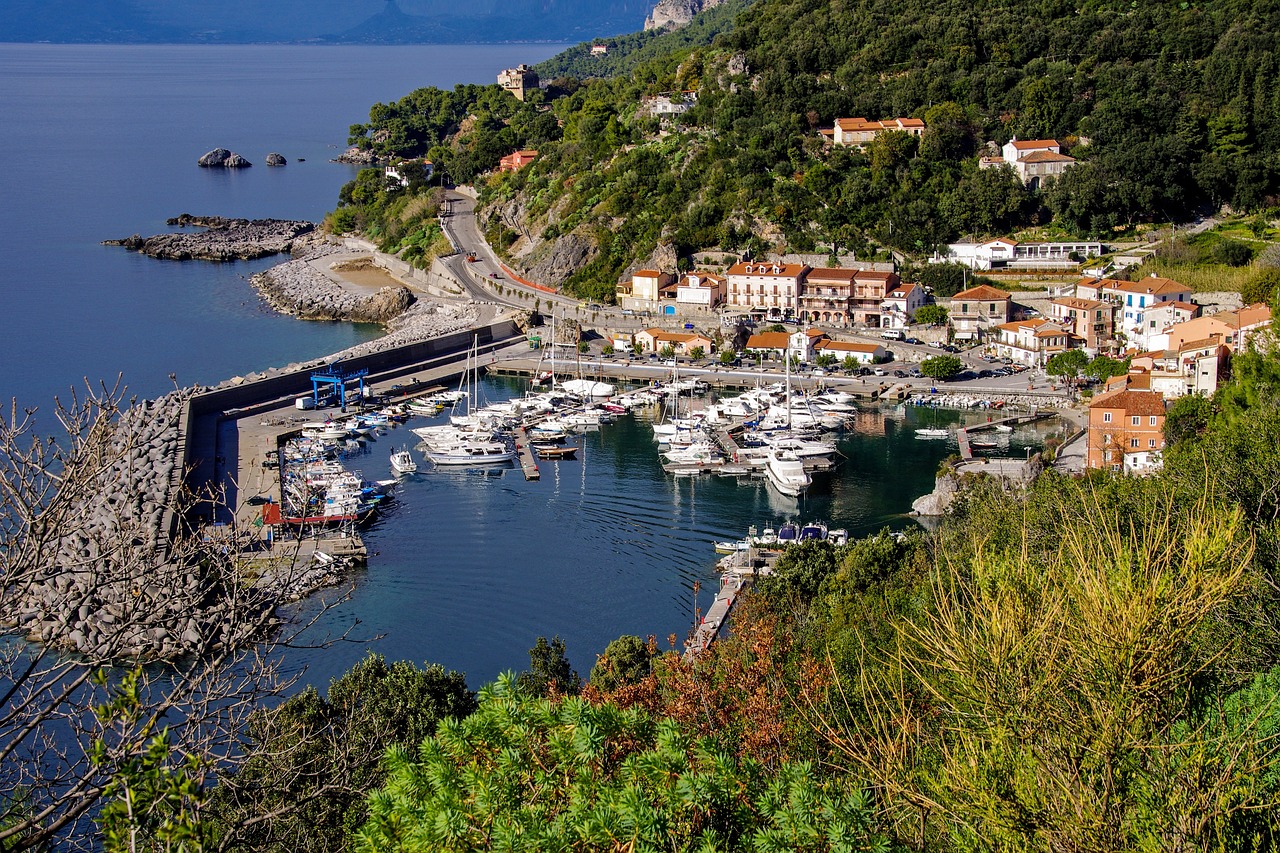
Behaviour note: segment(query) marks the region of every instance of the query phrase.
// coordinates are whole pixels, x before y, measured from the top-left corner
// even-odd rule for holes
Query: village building
[[[727,279],[723,276],[707,272],[690,272],[678,281],[676,292],[676,301],[678,305],[711,311],[719,307],[725,301]]]
[[[607,55],[609,48],[607,44],[593,44],[590,50],[590,54],[593,56],[602,56]]]
[[[671,116],[685,113],[692,109],[697,103],[697,91],[687,90],[677,93],[662,93],[651,96],[645,96],[641,98],[641,109],[650,115],[657,116]]]
[[[727,302],[731,307],[743,310],[759,312],[771,319],[779,319],[796,316],[802,284],[811,268],[806,265],[774,262],[746,261],[735,264],[727,272]]]
[[[1087,443],[1087,467],[1135,473],[1148,472],[1160,467],[1164,441],[1165,403],[1162,394],[1126,387],[1097,396],[1090,404]]]
[[[862,325],[874,327],[879,326],[883,300],[887,291],[900,284],[900,278],[896,273],[883,271],[845,268],[815,268],[806,273],[799,300],[799,315],[802,320],[843,326]]]
[[[771,359],[781,360],[784,353],[788,351],[790,346],[790,336],[785,332],[760,332],[750,336],[745,345],[743,350]]]
[[[633,272],[631,280],[630,297],[638,302],[647,303],[646,307],[650,309],[656,306],[664,289],[674,282],[674,275],[656,270],[643,269]]]
[[[384,167],[384,175],[388,182],[393,182],[403,188],[407,188],[410,183],[410,168],[420,166],[423,173],[424,180],[429,181],[434,173],[434,166],[431,160],[427,159],[419,160],[404,160]]]
[[[1028,366],[1043,367],[1050,358],[1059,353],[1075,347],[1082,341],[1062,325],[1041,318],[1005,323],[994,328],[994,344],[997,355]]]
[[[706,335],[689,332],[674,332],[656,328],[649,328],[636,333],[633,338],[637,352],[659,352],[669,346],[678,355],[691,355],[696,349],[701,349],[704,355],[712,353],[713,343]]]
[[[979,162],[979,168],[998,168],[1008,166],[1012,168],[1022,182],[1032,189],[1040,188],[1045,179],[1058,176],[1077,161],[1073,158],[1062,153],[1057,140],[1019,140],[1015,137],[1004,145],[1000,157],[982,157]]]
[[[1226,311],[1194,318],[1168,327],[1158,341],[1164,349],[1177,350],[1190,341],[1204,340],[1216,336],[1233,351],[1248,345],[1249,338],[1259,330],[1269,327],[1271,320],[1270,307],[1263,303],[1257,303],[1234,311]]]
[[[1142,325],[1133,325],[1127,335],[1127,345],[1131,348],[1143,351],[1157,351],[1167,349],[1169,345],[1168,330],[1174,326],[1199,317],[1202,308],[1194,303],[1178,301],[1168,301],[1159,303],[1145,311]]]
[[[497,77],[497,84],[515,96],[519,100],[524,101],[528,92],[539,87],[540,81],[536,72],[526,64],[522,64],[514,68],[501,70]]]
[[[930,263],[954,263],[963,265],[975,270],[986,270],[1006,268],[1019,269],[1056,269],[1073,266],[1090,257],[1096,257],[1102,254],[1104,248],[1100,242],[1081,241],[1069,242],[1019,242],[1004,237],[981,243],[962,243],[948,244],[936,250],[929,260]]]
[[[880,121],[870,121],[861,117],[836,119],[832,129],[819,131],[834,144],[863,148],[882,133],[892,131],[904,132],[920,138],[925,128],[923,120],[911,118],[893,118]]]
[[[1091,358],[1110,346],[1113,338],[1113,325],[1114,313],[1112,305],[1101,300],[1060,297],[1049,302],[1049,317],[1080,340],[1082,347]]]
[[[516,151],[501,158],[498,167],[498,172],[513,172],[518,171],[523,168],[537,158],[539,151],[532,149],[525,149]]]
[[[835,357],[838,363],[843,364],[846,359],[851,357],[859,364],[873,364],[885,360],[886,352],[883,346],[879,344],[832,340],[828,339],[822,341],[815,346],[819,355],[830,355]]]
[[[906,283],[898,285],[887,293],[881,304],[881,327],[888,329],[905,329],[910,325],[917,310],[927,304],[927,295],[921,285],[913,283]]]
[[[950,318],[957,339],[966,340],[975,340],[983,338],[991,329],[1009,321],[1010,313],[1010,293],[985,285],[981,285],[963,291],[952,297],[950,303]]]

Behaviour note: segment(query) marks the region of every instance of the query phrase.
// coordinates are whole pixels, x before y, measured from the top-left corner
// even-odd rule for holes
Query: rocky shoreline
[[[91,430],[77,445],[69,470],[54,506],[60,506],[58,517],[42,518],[54,532],[33,572],[20,573],[21,584],[8,587],[10,628],[19,630],[31,640],[96,660],[127,658],[170,660],[243,640],[230,616],[231,601],[219,590],[226,579],[208,567],[218,560],[198,561],[191,554],[171,555],[164,530],[166,514],[179,508],[177,460],[183,411],[200,388],[188,388],[125,408],[109,427]],[[98,471],[96,459],[112,459],[110,465]]]
[[[167,220],[167,225],[179,227],[203,227],[205,231],[192,233],[182,232],[144,237],[138,234],[125,238],[102,241],[104,245],[117,245],[157,258],[171,260],[210,260],[215,261],[250,260],[296,250],[316,233],[316,223],[304,221],[268,219],[251,220],[183,215]]]

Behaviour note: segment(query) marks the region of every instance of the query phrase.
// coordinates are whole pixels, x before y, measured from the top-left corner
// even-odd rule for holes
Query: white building
[[[676,299],[678,304],[709,310],[719,307],[725,298],[727,279],[722,276],[707,272],[692,272],[685,275],[677,284]]]
[[[873,364],[881,361],[886,357],[886,352],[883,346],[879,344],[831,340],[822,340],[817,346],[818,353],[824,355],[833,355],[839,363],[843,363],[846,358],[851,357],[860,364]]]
[[[915,312],[926,304],[927,296],[922,286],[914,283],[903,283],[887,293],[881,305],[881,328],[892,329],[905,329],[911,323]]]
[[[1054,269],[1073,266],[1087,258],[1102,255],[1103,247],[1100,242],[1081,241],[1073,242],[1018,242],[1003,237],[983,243],[963,243],[949,244],[936,251],[930,259],[929,263],[954,263],[964,265],[975,270],[986,270],[1002,268],[1047,268]]]
[[[762,311],[773,317],[794,316],[798,309],[798,301],[801,285],[810,269],[807,265],[749,261],[736,264],[727,271],[727,301],[730,306],[742,309]]]
[[[1012,167],[1022,182],[1034,189],[1038,188],[1045,178],[1058,176],[1077,161],[1073,158],[1062,153],[1057,140],[1019,140],[1015,137],[1002,147],[1002,157],[981,157],[978,168]]]

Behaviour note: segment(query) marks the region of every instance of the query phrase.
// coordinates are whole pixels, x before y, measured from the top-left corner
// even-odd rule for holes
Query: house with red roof
[[[981,285],[956,294],[950,300],[950,315],[956,338],[963,340],[977,340],[983,338],[990,329],[1010,321],[1010,293],[985,285]]]
[[[1113,339],[1114,308],[1112,304],[1094,299],[1083,299],[1076,297],[1060,297],[1049,302],[1049,317],[1080,340],[1083,349],[1092,358],[1105,348],[1109,348]]]
[[[920,137],[923,133],[925,126],[923,120],[912,118],[894,118],[877,121],[870,121],[862,117],[836,119],[832,130],[820,132],[835,144],[863,148],[882,133],[892,131],[905,132],[913,136]]]
[[[1058,141],[1050,139],[1019,140],[1015,137],[1004,145],[1000,157],[982,157],[979,162],[979,168],[996,168],[1010,166],[1022,181],[1032,189],[1038,189],[1046,178],[1058,176],[1077,161],[1073,158],[1062,153]]]
[[[881,304],[881,327],[889,329],[905,329],[912,321],[915,312],[927,303],[927,295],[921,285],[914,283],[903,283],[887,292]]]
[[[1129,473],[1145,473],[1159,468],[1162,463],[1161,455],[1165,445],[1163,430],[1166,409],[1163,395],[1152,391],[1135,389],[1126,385],[1098,396],[1090,403],[1087,444],[1087,467]]]
[[[744,261],[734,265],[726,272],[728,305],[735,308],[762,312],[773,318],[794,316],[798,310],[798,302],[802,284],[811,268],[806,265],[764,261]]]

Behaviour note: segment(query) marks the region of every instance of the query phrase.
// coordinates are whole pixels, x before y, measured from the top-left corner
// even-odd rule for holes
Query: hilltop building
[[[523,101],[528,91],[539,88],[540,81],[536,72],[529,66],[524,63],[514,68],[501,70],[497,77],[498,84],[504,89],[512,94],[519,100]]]

